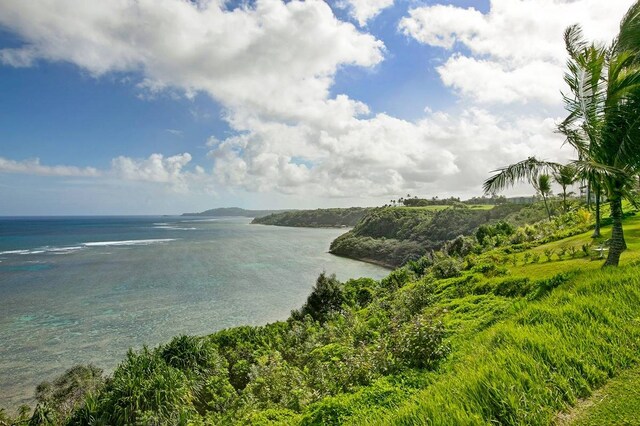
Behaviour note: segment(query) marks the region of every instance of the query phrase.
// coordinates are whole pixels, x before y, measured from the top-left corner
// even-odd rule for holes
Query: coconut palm
[[[548,198],[551,194],[551,177],[547,174],[541,174],[533,183],[534,187],[538,193],[542,196],[549,220],[551,220],[551,215],[550,210],[548,204]]]
[[[557,183],[561,186],[562,190],[563,209],[565,213],[568,212],[567,196],[569,195],[567,192],[567,188],[574,184],[577,179],[577,173],[575,169],[570,165],[560,167],[558,171],[553,173],[553,177],[556,183]]]
[[[578,151],[579,160],[575,162],[579,173],[594,185],[597,199],[600,192],[606,195],[610,204],[613,223],[609,254],[605,265],[618,265],[620,255],[626,248],[622,223],[622,200],[626,197],[633,201],[632,192],[634,177],[640,166],[640,2],[635,2],[621,22],[619,35],[610,46],[588,45],[584,40],[579,26],[572,26],[565,32],[565,40],[570,57],[565,78],[572,92],[564,97],[569,115],[560,126],[560,130],[567,136],[567,142]]]
[[[569,57],[565,79],[570,89],[570,94],[564,96],[565,106],[570,115],[559,125],[559,131],[566,136],[566,142],[576,150],[578,158],[569,164],[576,169],[577,175],[600,188],[610,203],[613,224],[609,252],[605,265],[618,265],[621,253],[626,249],[622,223],[622,198],[631,199],[634,177],[640,169],[640,0],[629,9],[621,23],[619,35],[609,46],[587,43],[583,38],[580,26],[576,25],[569,27],[565,33],[565,41]],[[485,191],[498,190],[525,178],[531,179],[542,173],[541,169],[558,170],[558,165],[529,159],[515,165],[497,170],[498,174],[485,181]]]

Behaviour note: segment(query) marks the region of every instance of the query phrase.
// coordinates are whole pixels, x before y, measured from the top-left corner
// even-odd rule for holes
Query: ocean
[[[91,363],[110,372],[124,357],[128,349],[159,345],[180,334],[202,335],[236,325],[259,325],[287,318],[291,310],[302,306],[320,272],[335,273],[340,280],[364,276],[379,279],[389,272],[378,266],[334,256],[327,252],[330,242],[346,230],[274,227],[251,224],[248,218],[150,217],[98,217],[0,218],[0,407],[14,408],[21,403],[32,403],[35,386],[43,380],[51,380],[74,365]]]

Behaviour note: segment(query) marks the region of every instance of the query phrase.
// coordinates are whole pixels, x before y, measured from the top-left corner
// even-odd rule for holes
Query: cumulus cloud
[[[143,159],[116,157],[104,176],[163,185],[178,191],[223,185],[256,191],[338,197],[383,197],[411,192],[477,194],[488,171],[534,154],[552,160],[566,160],[572,153],[558,150],[563,139],[553,131],[562,109],[560,92],[565,57],[562,44],[562,30],[571,23],[583,22],[588,37],[610,39],[631,0],[573,0],[492,0],[489,14],[452,6],[435,5],[414,8],[400,23],[400,30],[422,43],[447,49],[448,56],[436,67],[444,84],[466,100],[457,112],[428,112],[421,120],[409,121],[370,110],[368,106],[344,94],[330,95],[336,72],[343,66],[377,67],[386,54],[383,43],[352,24],[338,20],[325,2],[319,0],[299,1],[261,0],[229,10],[225,1],[131,0],[105,1],[44,0],[39,2],[0,2],[0,26],[21,36],[25,45],[0,51],[0,61],[10,66],[30,66],[41,60],[70,62],[97,76],[112,72],[124,72],[137,81],[137,88],[151,95],[168,91],[190,97],[204,91],[224,107],[224,118],[234,132],[227,138],[212,137],[205,142],[212,169],[193,166],[190,153],[166,157],[158,153]],[[349,0],[351,11],[361,27],[384,8],[393,4],[391,0]],[[528,108],[503,108],[518,103]]]
[[[120,156],[112,160],[110,174],[120,179],[131,181],[138,181],[168,184],[172,189],[183,192],[188,190],[190,185],[204,177],[206,172],[200,167],[196,167],[195,172],[185,171],[185,166],[192,161],[192,157],[189,153],[185,153],[167,157],[155,152],[145,159],[135,159],[128,157]]]
[[[632,4],[633,0],[578,0],[574,1],[558,0],[492,0],[488,14],[483,14],[472,8],[462,8],[449,5],[437,5],[418,7],[410,10],[409,15],[401,20],[399,28],[403,33],[424,44],[444,48],[454,52],[445,63],[437,68],[443,82],[465,96],[484,103],[500,103],[507,104],[537,102],[548,105],[559,105],[559,93],[563,85],[563,73],[566,55],[562,41],[564,28],[579,22],[584,28],[586,37],[607,42],[615,36],[620,19]],[[460,53],[461,48],[465,48],[468,53]]]
[[[64,176],[68,177],[72,176],[81,177],[96,177],[102,174],[96,169],[91,167],[81,168],[73,166],[58,165],[52,166],[42,165],[39,158],[17,161],[0,157],[0,173],[6,173],[27,174],[43,176]]]
[[[6,173],[44,176],[67,177],[83,177],[95,179],[138,182],[146,182],[164,186],[174,191],[183,192],[190,190],[197,192],[211,192],[214,185],[212,176],[206,173],[202,167],[198,166],[187,169],[187,165],[191,162],[192,158],[189,153],[185,153],[166,157],[158,153],[153,153],[148,158],[138,159],[122,156],[112,159],[110,168],[100,170],[92,167],[81,167],[61,165],[43,165],[38,158],[19,161],[0,157],[0,173]]]
[[[244,6],[229,11],[224,0],[187,2],[175,0],[103,1],[48,0],[40,2],[0,2],[0,25],[19,35],[26,42],[22,47],[0,50],[0,59],[7,65],[28,66],[39,60],[71,62],[97,76],[110,72],[140,72],[144,76],[137,86],[153,94],[166,89],[178,89],[189,97],[202,90],[223,103],[231,115],[238,111],[242,117],[258,115],[276,120],[295,120],[333,108],[327,97],[334,73],[339,66],[350,65],[369,67],[379,63],[383,57],[383,44],[373,36],[360,32],[351,24],[336,19],[328,5],[320,0],[301,1],[257,0],[254,7]],[[343,105],[345,112],[350,113],[359,106]]]
[[[410,122],[383,114],[364,120],[354,120],[345,128],[334,132],[297,126],[268,130],[264,129],[219,141],[209,154],[215,163],[216,178],[224,184],[239,186],[251,191],[275,191],[303,194],[312,190],[314,194],[336,197],[378,197],[414,191],[441,193],[454,191],[470,195],[477,192],[489,169],[499,167],[532,155],[537,155],[550,160],[564,161],[572,155],[568,150],[559,150],[563,139],[555,133],[555,119],[538,115],[521,117],[498,115],[482,109],[471,108],[460,114],[431,113],[418,122]],[[277,141],[284,135],[286,139],[298,139],[308,141],[309,149],[303,144],[290,144],[285,147]]]
[[[345,6],[350,8],[351,16],[356,19],[360,26],[365,26],[370,19],[374,18],[383,10],[394,5],[394,0],[346,0]]]

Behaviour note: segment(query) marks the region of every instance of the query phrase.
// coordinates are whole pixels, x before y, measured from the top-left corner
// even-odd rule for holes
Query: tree
[[[622,199],[625,197],[633,201],[632,192],[633,184],[640,168],[640,0],[629,9],[621,23],[619,34],[609,46],[589,44],[583,39],[580,25],[570,26],[565,32],[565,42],[569,57],[565,79],[572,93],[563,95],[568,116],[559,126],[559,131],[565,135],[567,143],[576,150],[578,158],[569,164],[576,169],[577,175],[600,188],[610,203],[613,224],[609,252],[605,266],[618,265],[620,256],[626,248],[622,223]],[[485,182],[485,191],[498,190],[526,178],[530,180],[547,170],[559,171],[559,165],[530,158],[514,165],[497,170],[498,173]]]
[[[613,222],[609,254],[604,266],[618,265],[620,255],[626,248],[622,223],[622,199],[626,197],[633,201],[632,191],[634,179],[640,167],[640,2],[636,2],[622,20],[617,38],[608,46],[589,44],[583,39],[581,28],[576,24],[565,31],[565,41],[570,58],[565,79],[572,93],[564,96],[568,116],[560,126],[560,130],[567,136],[567,142],[577,150],[579,159],[575,163],[579,173],[595,184],[597,199],[600,191],[608,198]]]
[[[567,165],[560,167],[558,171],[553,173],[553,177],[556,182],[560,185],[562,189],[563,209],[565,213],[568,212],[567,195],[568,197],[567,188],[574,184],[577,178],[577,173],[574,167]]]
[[[551,215],[547,199],[551,194],[551,180],[549,174],[541,174],[534,182],[534,187],[538,193],[542,196],[549,220],[551,220]]]
[[[345,296],[342,290],[342,284],[336,278],[334,274],[327,276],[323,271],[318,278],[315,285],[302,308],[292,311],[292,318],[302,320],[306,315],[310,315],[313,319],[320,322],[324,322],[328,316],[332,313],[340,310],[345,300]]]

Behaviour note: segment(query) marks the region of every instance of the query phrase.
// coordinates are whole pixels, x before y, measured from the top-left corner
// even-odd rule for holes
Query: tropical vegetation
[[[352,227],[356,225],[364,215],[372,209],[359,207],[352,207],[350,208],[337,208],[306,210],[297,210],[275,213],[261,217],[256,217],[251,223],[258,224],[297,227]]]
[[[609,201],[613,223],[609,245],[609,251],[605,266],[618,265],[621,253],[627,248],[622,225],[622,198],[634,201],[633,192],[640,167],[640,1],[631,7],[621,23],[618,35],[608,46],[585,41],[579,24],[569,27],[565,33],[565,43],[569,57],[565,79],[571,93],[564,96],[568,116],[559,126],[559,131],[565,135],[567,143],[576,150],[577,156],[570,164],[580,176],[596,189],[597,198],[602,190]],[[535,184],[549,170],[560,173],[561,165],[531,158],[500,170],[485,182],[485,191],[495,192],[519,180],[528,179]]]

